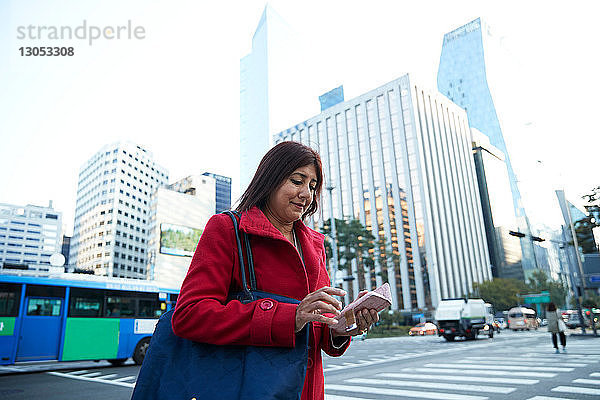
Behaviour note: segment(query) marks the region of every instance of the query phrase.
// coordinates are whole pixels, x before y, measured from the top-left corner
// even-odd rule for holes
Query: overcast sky
[[[2,1],[0,10],[0,203],[47,205],[53,199],[55,208],[63,213],[68,234],[72,229],[79,167],[105,144],[128,139],[153,151],[156,160],[168,169],[172,180],[206,170],[232,177],[237,190],[239,133],[239,59],[250,51],[251,39],[266,2],[250,0],[228,1],[65,1],[35,0],[31,1]],[[600,31],[591,2],[513,1],[492,2],[474,1],[273,1],[269,3],[311,46],[330,49],[333,58],[321,61],[336,75],[327,89],[343,84],[347,100],[411,71],[427,86],[434,88],[443,34],[479,17],[485,18],[505,44],[518,68],[503,78],[515,91],[514,107],[498,117],[512,129],[504,133],[526,205],[534,223],[554,225],[561,216],[552,189],[565,185],[568,197],[576,198],[600,183],[598,168],[598,129],[597,116],[600,62],[596,46]],[[84,40],[52,40],[18,39],[18,26],[81,26],[85,19],[87,26],[114,27],[130,24],[144,29],[144,39],[97,40],[90,45]],[[20,46],[73,46],[76,55],[70,57],[21,57]],[[299,110],[298,121],[290,121],[290,126],[320,111],[316,92],[313,110]]]

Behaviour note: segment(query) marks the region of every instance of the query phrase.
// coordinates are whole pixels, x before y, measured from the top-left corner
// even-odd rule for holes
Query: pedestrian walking
[[[342,304],[336,297],[346,295],[342,289],[331,287],[325,262],[324,235],[306,226],[303,220],[317,212],[324,178],[320,157],[316,151],[300,143],[287,141],[274,146],[263,158],[251,182],[241,198],[237,207],[239,231],[248,235],[249,241],[245,245],[251,252],[258,290],[297,300],[296,304],[265,298],[247,303],[230,299],[230,295],[243,289],[235,235],[236,227],[229,215],[217,214],[209,220],[202,234],[180,293],[172,320],[173,331],[176,335],[193,341],[217,345],[256,346],[288,348],[294,347],[298,335],[308,326],[308,355],[303,382],[298,389],[302,400],[324,399],[324,380],[321,351],[331,356],[341,356],[350,345],[350,336],[356,336],[367,330],[378,318],[377,310],[362,310],[356,314],[357,328],[349,332],[330,329],[337,322]],[[260,368],[285,369],[286,365],[270,364]],[[267,384],[263,398],[274,398]]]
[[[566,337],[565,333],[566,329],[566,326],[555,304],[551,302],[547,307],[547,313],[546,317],[548,322],[548,330],[552,336],[552,342],[556,353],[559,353],[557,338],[558,334],[560,338],[560,343],[564,352],[566,352]]]

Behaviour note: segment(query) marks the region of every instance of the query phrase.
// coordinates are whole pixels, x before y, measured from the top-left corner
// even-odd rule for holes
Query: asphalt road
[[[460,341],[449,343],[438,337],[410,337],[371,339],[354,342],[344,356],[339,358],[325,357],[326,400],[403,399],[454,399],[458,400],[511,399],[545,400],[558,399],[600,399],[600,338],[568,337],[567,354],[554,354],[548,332],[509,332],[505,331],[491,340],[481,336],[477,341]],[[120,367],[78,368],[58,371],[6,375],[0,376],[0,399],[97,400],[122,400],[129,399],[139,368],[133,364]]]

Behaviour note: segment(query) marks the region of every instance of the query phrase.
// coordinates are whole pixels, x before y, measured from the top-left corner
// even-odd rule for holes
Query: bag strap
[[[248,238],[245,232],[243,234],[247,253],[251,287],[249,290],[246,278],[245,266],[239,231],[239,227],[237,217],[239,217],[238,212],[227,211],[223,212],[228,215],[232,219],[236,241],[241,274],[243,295],[243,300],[251,301],[254,299],[250,290],[256,290],[256,280],[254,271],[254,267],[252,255]]]

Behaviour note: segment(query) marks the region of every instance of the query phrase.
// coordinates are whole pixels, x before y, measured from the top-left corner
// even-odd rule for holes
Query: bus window
[[[62,300],[58,299],[54,299],[30,298],[28,302],[26,315],[31,316],[60,316],[61,310]]]
[[[160,303],[155,300],[141,299],[139,301],[139,311],[138,316],[144,318],[155,318],[159,317],[162,313],[160,307]]]
[[[0,283],[0,317],[16,317],[18,314],[20,300],[21,288],[21,284]]]
[[[100,290],[77,288],[71,288],[70,298],[69,315],[71,317],[101,317],[101,309],[103,302],[103,291]]]
[[[130,297],[112,296],[106,296],[106,311],[105,316],[110,317],[135,317],[135,299]]]

